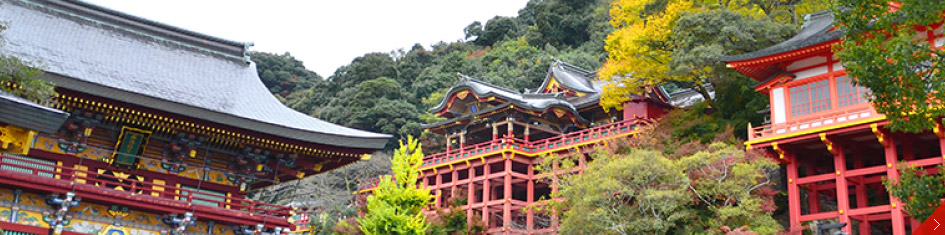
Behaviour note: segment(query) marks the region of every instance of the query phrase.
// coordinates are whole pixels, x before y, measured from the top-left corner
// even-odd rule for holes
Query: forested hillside
[[[607,78],[622,78],[614,83],[624,85],[605,89],[602,105],[615,107],[630,94],[640,94],[639,88],[660,85],[677,88],[694,88],[710,100],[675,112],[662,119],[649,144],[630,144],[635,149],[650,149],[654,159],[671,159],[663,165],[641,162],[639,167],[656,167],[652,170],[697,170],[704,166],[674,159],[685,157],[693,162],[716,162],[715,156],[739,153],[734,161],[750,163],[751,171],[730,188],[710,189],[720,194],[698,196],[758,198],[744,207],[737,203],[715,204],[694,202],[685,184],[653,183],[679,186],[679,201],[670,210],[693,216],[685,216],[691,228],[664,226],[639,230],[642,234],[657,231],[693,231],[729,225],[739,228],[748,221],[756,221],[748,229],[765,233],[779,230],[777,205],[785,200],[775,201],[777,165],[752,159],[764,159],[755,153],[742,154],[739,138],[746,139],[744,129],[749,123],[760,124],[769,99],[752,89],[754,81],[724,67],[718,56],[756,50],[784,40],[795,34],[803,22],[803,14],[826,9],[826,0],[701,1],[697,3],[685,0],[618,1],[614,0],[532,0],[514,17],[495,17],[485,22],[472,22],[464,29],[466,40],[436,43],[428,48],[417,44],[408,49],[369,53],[355,59],[325,78],[307,70],[289,54],[255,53],[253,57],[264,83],[289,107],[328,121],[351,127],[395,135],[386,149],[395,148],[395,141],[408,135],[420,136],[425,154],[440,152],[444,141],[423,133],[420,124],[439,121],[427,110],[441,100],[446,89],[455,83],[460,73],[518,91],[539,86],[553,58],[590,70],[599,71]],[[323,226],[332,227],[337,215],[354,216],[354,205],[348,204],[353,182],[348,174],[355,171],[361,176],[390,173],[379,165],[390,164],[388,157],[380,157],[335,171],[309,178],[302,185],[280,189],[269,195],[269,201],[319,207],[335,211],[323,215],[332,216]],[[563,178],[575,186],[569,195],[555,195],[564,198],[585,196],[579,185],[599,183],[578,178]],[[565,220],[565,231],[598,231],[584,226],[601,227],[596,224],[578,220]],[[599,167],[608,167],[609,163],[636,154],[619,147],[612,157],[600,156]],[[629,172],[650,173],[650,170],[615,169],[602,173]],[[601,207],[566,204],[569,208],[593,209]],[[704,87],[715,87],[711,97]],[[695,182],[705,179],[682,177]],[[734,190],[743,186],[752,190]],[[330,196],[307,197],[313,194]],[[578,209],[572,213],[586,213]]]
[[[349,64],[339,68],[325,79],[307,69],[289,54],[254,53],[252,57],[266,86],[290,107],[328,121],[355,128],[391,134],[398,138],[409,134],[419,136],[421,132],[420,124],[436,120],[427,110],[438,102],[444,91],[456,81],[458,72],[495,84],[519,90],[537,87],[543,78],[552,58],[558,58],[572,64],[593,70],[599,68],[606,57],[604,38],[612,29],[609,20],[609,0],[533,0],[521,9],[516,17],[495,17],[485,22],[471,22],[464,30],[467,39],[462,41],[437,43],[426,47],[420,44],[387,52],[368,53],[355,59]],[[436,150],[429,138],[425,149]]]

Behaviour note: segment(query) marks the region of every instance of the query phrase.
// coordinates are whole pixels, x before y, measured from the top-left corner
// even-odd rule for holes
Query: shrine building
[[[45,72],[40,78],[53,83],[58,94],[51,102],[38,104],[0,92],[0,208],[0,226],[6,235],[35,234],[98,234],[107,235],[208,234],[219,235],[288,234],[292,229],[293,208],[247,199],[247,192],[321,173],[370,157],[370,153],[383,148],[391,136],[348,128],[323,121],[285,107],[263,85],[249,56],[250,43],[231,41],[171,26],[79,1],[1,0],[0,19],[9,27],[1,33],[6,43],[0,47],[0,53],[34,63]]]
[[[599,105],[603,87],[608,82],[596,80],[597,74],[558,60],[553,60],[543,81],[538,87],[520,92],[497,86],[460,74],[457,83],[446,92],[442,101],[430,111],[447,120],[422,125],[427,131],[443,136],[446,140],[446,151],[426,154],[421,167],[420,182],[435,195],[433,210],[447,208],[449,199],[459,196],[466,197],[465,204],[458,207],[467,212],[467,224],[477,224],[473,219],[480,219],[488,234],[554,234],[557,230],[558,219],[553,216],[523,209],[537,203],[544,203],[557,188],[558,179],[555,175],[576,173],[582,171],[596,145],[605,144],[608,139],[629,137],[634,134],[638,125],[644,125],[659,117],[672,107],[690,105],[701,100],[701,96],[691,90],[669,93],[661,87],[649,90],[645,96],[635,96],[623,105],[623,110],[607,112]],[[535,171],[534,167],[548,154],[571,155],[578,161],[574,169],[544,173]],[[377,178],[361,183],[361,193],[368,194],[376,187]],[[542,175],[551,173],[551,180],[540,180]]]
[[[936,166],[943,164],[945,136],[939,119],[938,127],[919,133],[900,133],[890,131],[886,126],[889,122],[884,115],[877,113],[866,98],[866,89],[852,84],[844,69],[844,62],[838,60],[833,49],[841,41],[842,29],[837,29],[832,12],[821,12],[810,15],[796,36],[773,46],[749,53],[722,57],[728,66],[761,83],[754,89],[770,97],[770,123],[755,127],[749,126],[746,148],[767,149],[785,168],[786,176],[782,185],[786,185],[790,231],[799,234],[814,221],[825,223],[847,223],[843,230],[855,234],[904,234],[917,228],[919,223],[902,211],[902,203],[887,192],[882,182],[883,178],[896,179],[900,176],[896,166],[902,162],[919,167]],[[929,30],[918,26],[914,39],[925,40],[940,49],[944,41],[942,23],[936,23]]]

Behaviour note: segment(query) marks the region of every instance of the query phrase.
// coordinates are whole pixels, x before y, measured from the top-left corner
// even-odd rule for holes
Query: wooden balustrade
[[[748,135],[749,141],[757,139],[765,138],[819,128],[838,125],[876,118],[884,117],[875,111],[869,103],[863,103],[837,110],[826,111],[794,118],[790,118],[787,122],[774,124],[770,124],[756,127],[748,126]]]
[[[447,152],[442,152],[425,156],[420,168],[435,166],[440,164],[444,164],[460,160],[469,159],[509,149],[530,154],[537,154],[558,149],[566,149],[571,147],[606,138],[610,138],[634,131],[636,125],[647,123],[650,120],[638,118],[611,123],[590,128],[579,131],[537,140],[527,141],[520,139],[510,137],[502,138],[467,146],[463,148],[453,149]],[[377,178],[361,180],[358,190],[368,190],[376,187],[380,179]]]
[[[266,215],[280,217],[286,217],[290,216],[291,207],[277,205],[259,202],[236,197],[212,194],[181,188],[171,185],[165,185],[128,178],[121,178],[113,175],[101,174],[97,172],[50,164],[0,154],[0,174],[28,174],[46,178],[50,180],[57,180],[99,187],[103,189],[123,191],[132,194],[162,198],[169,200],[176,200],[189,205],[208,206],[212,204],[219,208],[236,211],[241,211],[258,215]],[[39,167],[53,168],[51,169],[40,169]],[[200,204],[195,204],[194,201],[200,201]]]

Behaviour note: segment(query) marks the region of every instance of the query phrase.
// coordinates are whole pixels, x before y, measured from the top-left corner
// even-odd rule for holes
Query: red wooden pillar
[[[943,135],[939,137],[940,153],[939,157],[940,156],[945,156],[945,134],[941,134]],[[945,130],[941,130],[944,132],[945,132]],[[941,128],[943,127],[938,127]]]
[[[894,180],[898,180],[899,174],[896,167],[897,161],[895,141],[888,135],[883,135],[881,141],[884,141],[885,157],[887,165],[887,179]],[[893,234],[905,234],[905,229],[904,224],[903,213],[901,209],[901,202],[890,194],[891,215],[892,231]]]
[[[468,169],[468,173],[467,194],[467,225],[473,224],[473,217],[474,213],[473,209],[473,205],[475,202],[475,191],[476,193],[475,186],[475,167],[471,165]]]
[[[848,186],[846,176],[846,157],[842,147],[838,146],[834,146],[835,150],[834,159],[834,164],[836,172],[836,177],[835,181],[837,196],[837,202],[839,218],[839,223],[846,223],[851,226],[844,226],[842,230],[852,234],[852,223],[850,223],[850,219],[848,214],[850,209],[849,202],[849,197]]]
[[[525,142],[529,142],[530,141],[529,137],[530,133],[530,125],[526,125],[525,127],[524,134],[524,140]]]
[[[581,153],[580,149],[577,149],[576,154],[579,154],[578,160],[579,174],[583,174],[586,167],[586,155],[582,153]]]
[[[442,193],[443,191],[441,187],[442,185],[442,175],[440,174],[434,174],[435,180],[435,184],[434,188],[436,191],[436,195],[435,206],[437,209],[441,208],[443,204]]]
[[[513,122],[509,121],[507,125],[508,125],[507,130],[507,138],[514,138],[514,134],[513,132],[514,128],[513,126]]]
[[[512,217],[511,212],[512,186],[512,177],[511,173],[512,163],[511,159],[505,159],[504,176],[504,184],[503,182],[504,189],[503,194],[504,198],[503,211],[503,227],[507,229],[512,229],[511,222]]]
[[[858,181],[855,187],[857,204],[857,208],[864,208],[868,207],[868,203],[866,187],[864,182],[865,178],[864,176],[858,176]],[[863,159],[862,155],[857,148],[852,148],[853,155],[852,155],[854,167],[855,169],[859,169],[864,167]],[[869,220],[864,219],[859,222],[858,230],[859,228],[859,234],[870,234]]]
[[[534,180],[535,176],[534,171],[534,165],[529,163],[527,171],[527,177],[528,175],[526,190],[527,197],[526,201],[528,205],[532,205],[534,202]],[[532,208],[528,208],[526,214],[526,230],[530,232],[534,230],[534,212]]]
[[[482,218],[484,226],[488,229],[489,227],[489,209],[488,203],[492,200],[491,193],[491,186],[489,178],[491,169],[489,164],[484,164],[483,169],[484,169],[483,180],[483,192],[482,201],[483,205],[482,212]]]
[[[496,123],[493,123],[491,124],[492,128],[492,140],[495,141],[498,139],[498,133]]]
[[[426,188],[430,189],[430,185],[428,181],[428,178],[426,177],[421,176],[422,185]],[[422,174],[422,171],[421,172]]]
[[[801,215],[799,188],[795,181],[798,179],[798,166],[796,156],[791,152],[785,151],[784,155],[787,159],[786,172],[788,179],[787,189],[788,193],[790,231],[794,232],[802,230],[799,219]]]
[[[446,136],[446,151],[447,155],[449,154],[452,148],[451,137],[451,135],[447,133]]]
[[[807,187],[808,193],[808,201],[810,214],[820,213],[819,194],[818,189],[815,185],[811,185]],[[807,166],[808,172],[808,176],[817,175],[817,168],[814,164],[810,163]]]
[[[552,193],[552,194],[556,194],[558,191],[558,183],[559,181],[558,176],[558,172],[559,164],[556,160],[552,164],[552,173],[551,171],[552,179],[552,184],[550,185]],[[553,211],[549,214],[551,214],[551,226],[554,230],[558,228],[558,218],[556,215],[556,211]]]
[[[464,149],[466,141],[465,136],[466,131],[465,130],[460,133],[460,150]]]
[[[453,170],[451,174],[452,174],[451,185],[451,192],[450,197],[456,197],[458,190],[458,172],[457,170]],[[449,202],[447,202],[447,205],[449,205]]]

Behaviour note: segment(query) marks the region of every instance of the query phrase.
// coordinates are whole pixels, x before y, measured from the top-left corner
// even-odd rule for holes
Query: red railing
[[[538,140],[529,141],[513,138],[503,138],[467,146],[460,148],[448,151],[425,156],[422,163],[421,168],[428,167],[453,162],[460,160],[466,160],[500,151],[507,149],[512,149],[531,154],[535,154],[574,146],[632,132],[636,125],[648,122],[648,120],[637,118],[603,125],[579,131]],[[379,180],[378,178],[373,178],[360,181],[359,190],[364,190],[376,187]]]
[[[199,205],[249,213],[256,215],[266,215],[280,217],[289,217],[290,207],[265,203],[229,196],[207,193],[181,188],[171,185],[164,185],[127,178],[120,178],[112,175],[100,174],[96,172],[55,165],[22,158],[9,156],[0,154],[0,174],[28,174],[64,182],[71,182],[98,187],[104,190],[111,190],[122,191],[134,194],[179,201],[188,205]]]
[[[883,116],[877,113],[869,103],[862,103],[845,108],[840,110],[821,112],[792,119],[784,123],[772,124],[756,127],[748,126],[748,133],[749,141],[764,138],[792,133],[795,132],[854,122]]]

